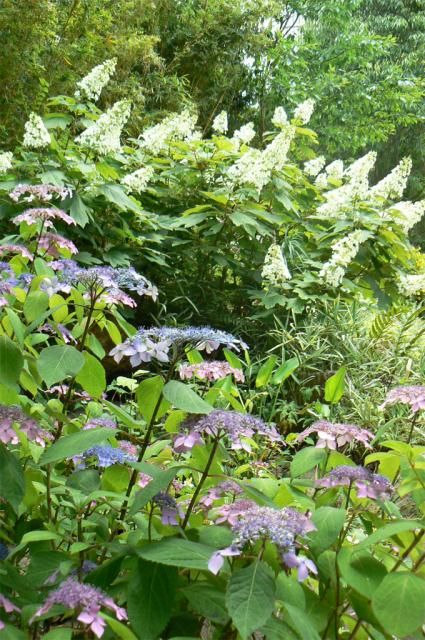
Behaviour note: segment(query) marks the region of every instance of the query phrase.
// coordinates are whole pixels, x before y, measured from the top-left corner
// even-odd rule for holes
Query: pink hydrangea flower
[[[313,433],[317,433],[318,439],[316,445],[317,448],[328,448],[333,450],[355,441],[361,442],[365,447],[370,447],[370,442],[374,436],[370,431],[351,424],[339,423],[332,423],[325,420],[320,420],[304,430],[297,436],[297,441],[300,442]]]
[[[242,370],[232,367],[227,361],[204,361],[204,362],[193,364],[183,364],[180,366],[179,373],[181,379],[189,379],[193,377],[196,377],[202,380],[215,381],[223,379],[229,375],[232,375],[237,382],[243,382],[245,378]]]
[[[11,220],[14,224],[18,225],[24,222],[30,225],[42,222],[45,229],[51,228],[53,225],[53,220],[61,220],[67,224],[74,225],[76,224],[74,219],[62,210],[57,208],[34,208],[28,209]]]
[[[385,400],[379,408],[383,410],[388,405],[400,403],[409,405],[412,411],[416,412],[425,408],[425,386],[417,385],[410,386],[399,386],[389,391]]]
[[[19,184],[9,193],[9,197],[15,202],[21,201],[30,202],[37,200],[43,202],[50,202],[55,197],[56,197],[62,200],[72,195],[72,190],[69,188],[55,185],[45,184],[34,185],[26,184]]]
[[[46,254],[55,258],[59,257],[60,253],[59,249],[63,249],[73,254],[78,254],[78,249],[75,244],[71,241],[57,234],[53,233],[45,233],[39,238],[38,247],[43,250],[44,250]]]
[[[0,245],[0,255],[11,254],[17,253],[26,258],[32,261],[33,257],[27,248],[21,245],[9,244]]]
[[[30,441],[38,444],[44,448],[46,444],[46,440],[52,439],[52,435],[40,427],[38,423],[33,419],[27,416],[19,407],[13,406],[4,406],[0,405],[0,441],[6,444],[19,444],[19,438],[17,433],[14,428],[14,424],[18,425],[19,430],[24,433]]]

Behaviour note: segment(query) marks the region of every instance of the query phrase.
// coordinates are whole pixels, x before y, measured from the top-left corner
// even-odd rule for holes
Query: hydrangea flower
[[[19,612],[21,611],[21,609],[15,605],[7,598],[4,595],[0,594],[0,605],[4,610],[6,613]],[[0,621],[0,630],[4,629],[5,625],[3,621],[1,619]]]
[[[109,81],[112,75],[114,74],[117,62],[117,58],[112,58],[96,66],[81,80],[77,82],[77,87],[79,88],[75,93],[75,97],[80,97],[81,93],[85,95],[90,100],[97,101],[104,87]]]
[[[315,101],[312,99],[308,99],[303,102],[299,104],[296,108],[294,112],[294,117],[296,120],[300,120],[303,124],[307,124],[310,120],[315,108]]]
[[[282,557],[284,564],[289,568],[297,568],[298,581],[301,582],[305,580],[308,576],[310,572],[315,575],[319,574],[317,568],[313,561],[304,556],[300,555],[296,555],[294,551],[290,551],[283,554]]]
[[[14,425],[18,425],[20,431],[26,434],[29,441],[33,442],[45,448],[46,440],[52,439],[52,435],[40,427],[36,420],[29,417],[17,406],[6,406],[0,405],[0,441],[6,444],[19,444],[19,438],[17,433],[14,428]]]
[[[152,500],[153,503],[157,505],[161,508],[161,518],[162,524],[167,525],[178,526],[179,524],[178,518],[182,518],[184,514],[182,513],[181,508],[173,497],[166,493],[162,492],[156,494]]]
[[[400,274],[399,277],[398,287],[401,293],[407,296],[416,296],[422,294],[425,290],[425,273],[421,273],[417,274]]]
[[[25,124],[23,143],[24,147],[37,149],[46,147],[51,143],[51,137],[41,117],[32,111],[28,120]]]
[[[282,106],[278,106],[277,108],[276,106],[272,119],[272,124],[277,128],[281,128],[288,124],[288,118],[285,110]]]
[[[203,444],[203,437],[210,437],[215,438],[223,436],[229,439],[231,448],[235,450],[243,449],[250,452],[252,447],[245,439],[251,439],[255,435],[263,436],[271,442],[282,442],[281,438],[274,426],[264,423],[261,419],[251,415],[232,411],[217,409],[195,421],[193,419],[185,420],[181,425],[181,432],[174,441],[174,450],[179,453],[191,450],[195,444]]]
[[[63,211],[57,208],[32,208],[25,211],[11,220],[14,224],[18,225],[24,222],[30,225],[39,223],[40,221],[45,229],[51,228],[53,225],[53,220],[61,220],[69,225],[74,225],[76,224],[74,219]]]
[[[169,142],[176,140],[189,140],[193,138],[198,115],[187,109],[180,113],[170,115],[157,124],[144,130],[139,138],[141,147],[152,154],[157,155],[168,148]]]
[[[9,197],[15,202],[23,201],[26,202],[31,202],[35,200],[42,202],[49,202],[54,198],[58,198],[62,200],[72,195],[72,190],[68,187],[46,184],[35,185],[25,184],[19,184],[9,193]]]
[[[38,242],[38,248],[45,251],[44,255],[48,255],[56,258],[59,257],[61,249],[66,251],[72,254],[78,254],[78,249],[72,241],[65,238],[64,237],[54,233],[45,233],[40,236]]]
[[[232,375],[236,381],[243,382],[245,378],[242,370],[232,367],[227,361],[205,361],[200,363],[192,364],[187,363],[180,366],[179,371],[180,378],[184,380],[196,377],[202,380],[213,381],[223,379],[229,375]]]
[[[252,140],[255,136],[255,131],[253,122],[249,122],[244,125],[239,129],[234,132],[232,140],[239,146],[240,144],[244,144],[248,145]]]
[[[358,498],[366,498],[388,500],[391,496],[392,486],[389,480],[383,476],[375,473],[364,467],[342,465],[333,469],[324,477],[316,481],[316,486],[321,487],[328,488],[340,486],[349,486],[354,485],[357,491]]]
[[[130,116],[131,108],[131,103],[127,100],[123,100],[117,102],[107,111],[100,116],[96,122],[76,137],[75,142],[88,149],[100,155],[106,155],[119,152],[121,148],[121,144],[120,139],[123,128]]]
[[[295,540],[297,536],[304,536],[316,528],[307,516],[291,508],[277,509],[259,506],[250,501],[244,502],[245,509],[239,507],[239,512],[231,524],[233,535],[233,541],[231,545],[214,553],[211,557],[208,565],[211,572],[217,575],[224,562],[224,556],[240,556],[246,544],[253,544],[260,540],[269,540],[276,545],[283,560],[286,553],[294,551]],[[237,501],[234,505],[238,505]]]
[[[0,244],[0,256],[5,255],[16,253],[21,255],[21,256],[31,260],[34,258],[27,248],[21,245],[11,244]]]
[[[116,422],[112,419],[108,417],[101,417],[97,418],[92,418],[84,425],[83,430],[89,430],[95,428],[107,428],[114,429],[117,427]]]
[[[366,447],[370,447],[370,442],[374,436],[370,431],[351,424],[339,423],[332,423],[325,420],[319,420],[298,434],[297,438],[297,442],[303,442],[305,438],[313,433],[317,433],[318,439],[316,445],[317,448],[328,448],[333,450],[355,441],[360,442]]]
[[[425,386],[419,385],[414,385],[410,386],[399,386],[389,391],[385,400],[379,407],[382,411],[386,406],[399,403],[409,405],[412,411],[416,412],[425,408]]]
[[[214,132],[225,135],[228,130],[228,117],[227,113],[224,109],[215,117],[212,124],[212,128]]]
[[[114,612],[118,620],[127,620],[127,615],[126,610],[116,605],[113,599],[92,585],[81,583],[71,577],[66,580],[56,589],[50,593],[42,606],[37,611],[30,621],[31,624],[35,619],[48,613],[54,605],[61,605],[68,609],[73,609],[78,610],[79,614],[77,620],[88,626],[91,631],[99,638],[103,635],[106,624],[102,617],[98,614],[103,606],[104,607]]]
[[[412,161],[410,157],[404,157],[399,163],[390,173],[370,189],[370,195],[373,197],[379,197],[385,199],[395,199],[401,197],[406,187],[407,183],[412,167]]]
[[[416,202],[406,201],[399,202],[391,205],[384,215],[387,218],[389,218],[401,226],[404,232],[407,233],[421,220],[425,212],[425,200]]]
[[[81,456],[84,460],[86,460],[92,457],[97,457],[97,465],[100,467],[106,468],[115,464],[124,464],[128,462],[137,462],[137,456],[131,455],[120,448],[115,448],[108,445],[95,445],[84,452]]]
[[[77,341],[69,330],[63,325],[59,323],[55,326],[53,326],[49,323],[45,323],[43,326],[38,329],[41,332],[49,334],[53,336],[60,336],[67,345],[72,342],[76,343]]]
[[[328,285],[336,287],[341,284],[347,268],[359,251],[360,245],[370,238],[371,232],[364,230],[356,230],[332,244],[332,255],[329,261],[324,264],[318,276],[323,279]]]
[[[154,168],[150,166],[146,166],[139,169],[127,175],[122,178],[121,183],[126,187],[128,191],[138,193],[145,191],[148,184],[155,174]]]
[[[4,174],[5,173],[10,169],[11,169],[13,165],[12,164],[13,156],[12,152],[1,152],[0,155],[0,174]]]
[[[319,156],[304,163],[304,172],[308,175],[313,177],[317,176],[322,169],[325,165],[326,160],[324,156]]]
[[[231,480],[227,480],[220,483],[214,487],[210,488],[204,496],[200,499],[199,503],[206,508],[210,508],[215,501],[223,497],[224,495],[229,494],[233,496],[239,495],[243,493],[243,489],[235,482]]]
[[[263,282],[263,288],[267,290],[271,287],[281,287],[284,282],[291,279],[291,275],[280,245],[273,243],[269,248],[265,257],[261,274]]]

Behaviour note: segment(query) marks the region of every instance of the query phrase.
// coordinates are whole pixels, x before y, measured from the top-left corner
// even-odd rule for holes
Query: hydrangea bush
[[[52,115],[45,131],[36,117],[26,126],[26,149],[7,177],[9,234],[1,245],[0,316],[0,634],[9,639],[135,638],[264,638],[268,639],[419,638],[425,619],[425,556],[423,543],[425,492],[424,448],[419,440],[425,394],[424,385],[391,388],[380,410],[389,422],[398,421],[403,438],[388,440],[384,429],[375,434],[367,423],[353,424],[334,419],[344,377],[338,373],[325,383],[330,412],[326,419],[308,420],[303,432],[284,435],[276,424],[250,412],[243,362],[249,359],[249,346],[241,337],[215,327],[145,322],[138,328],[128,314],[165,293],[146,274],[120,261],[101,263],[82,235],[99,224],[99,244],[108,236],[99,213],[106,202],[132,209],[152,232],[172,234],[193,216],[210,216],[210,205],[181,216],[170,216],[167,232],[155,216],[144,216],[139,200],[129,197],[117,181],[124,167],[132,171],[140,154],[154,164],[156,180],[170,183],[158,189],[158,200],[171,198],[178,163],[199,175],[197,154],[209,147],[227,181],[204,197],[219,205],[213,216],[234,215],[221,209],[224,199],[241,198],[240,203],[256,202],[259,224],[254,232],[230,221],[239,231],[265,249],[279,225],[260,193],[278,193],[280,180],[317,194],[307,177],[324,163],[310,163],[307,173],[285,161],[295,135],[312,137],[300,126],[307,123],[314,106],[310,100],[298,107],[293,124],[280,109],[273,120],[280,131],[263,151],[248,146],[255,132],[248,125],[226,139],[227,120],[222,113],[214,125],[219,135],[203,141],[196,134],[194,117],[189,113],[171,117],[143,135],[134,147],[116,149],[127,107],[112,108],[101,121],[94,105],[82,106],[75,99],[55,99],[75,115]],[[380,241],[403,248],[401,262],[379,264],[389,285],[403,260],[410,261],[407,240],[393,239],[381,207],[406,178],[403,166],[371,195],[379,204],[373,213],[364,205],[365,232],[375,234],[371,252]],[[319,195],[322,203],[348,210],[364,187],[370,158],[349,169],[338,196]],[[263,295],[283,295],[279,287],[300,287],[301,268],[286,263],[282,253],[272,252],[286,276],[269,279]],[[92,99],[98,97],[114,67],[113,62],[96,68],[77,90]],[[321,225],[324,237],[347,231],[345,223],[327,222],[298,211],[310,239]],[[298,366],[287,362],[275,373],[282,383]],[[326,172],[331,181],[342,167],[335,165]],[[15,183],[25,169],[32,181]],[[118,155],[99,158],[106,147]],[[318,265],[310,287],[321,279]],[[83,120],[87,121],[86,136],[78,132]],[[357,261],[350,281],[356,286]],[[260,374],[266,380],[274,363]],[[135,179],[146,183],[146,173]]]

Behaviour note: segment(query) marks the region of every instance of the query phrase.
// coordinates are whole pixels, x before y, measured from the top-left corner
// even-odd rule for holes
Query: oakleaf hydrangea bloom
[[[41,202],[49,202],[54,198],[58,198],[62,200],[72,195],[72,189],[66,187],[48,184],[33,185],[27,184],[19,184],[9,193],[9,197],[15,202],[21,201],[30,202],[37,200]]]
[[[398,165],[383,179],[370,189],[371,196],[376,197],[380,197],[386,199],[393,199],[400,198],[405,190],[412,167],[412,162],[410,156],[402,159]]]
[[[401,226],[406,234],[414,226],[421,220],[425,212],[425,199],[414,203],[410,201],[404,201],[391,205],[391,206],[384,215],[391,218],[395,222]]]
[[[162,524],[167,525],[178,526],[179,524],[178,519],[184,517],[180,507],[174,498],[168,494],[163,492],[161,492],[155,495],[152,502],[160,507],[161,511],[161,518]]]
[[[267,290],[271,287],[279,288],[285,282],[291,278],[291,274],[288,268],[286,260],[284,256],[280,245],[276,244],[271,244],[265,257],[263,268],[261,274],[263,282],[263,288]]]
[[[143,131],[140,137],[140,146],[151,154],[156,155],[167,149],[170,142],[178,140],[189,140],[193,138],[198,117],[196,113],[187,109],[178,114],[173,114],[167,117],[159,123]]]
[[[330,179],[341,180],[343,176],[344,172],[344,165],[342,160],[339,159],[335,160],[325,167],[325,171],[327,175]]]
[[[120,139],[123,128],[130,116],[131,108],[131,103],[127,100],[123,100],[117,102],[108,110],[100,116],[96,122],[80,134],[74,141],[100,155],[106,155],[115,153],[120,151],[121,145]]]
[[[149,182],[155,174],[154,168],[150,166],[146,166],[139,169],[127,175],[122,178],[121,183],[125,186],[128,191],[138,193],[145,191],[147,186]]]
[[[131,455],[119,448],[115,448],[108,445],[95,445],[87,450],[82,454],[82,458],[86,460],[93,457],[97,457],[97,465],[100,467],[106,468],[115,464],[124,464],[128,462],[136,462],[138,458],[134,455]]]
[[[51,228],[53,225],[53,220],[60,220],[69,225],[74,225],[76,224],[74,219],[63,211],[57,208],[33,208],[25,211],[11,220],[14,224],[18,225],[24,222],[30,225],[35,224],[39,222],[42,223],[45,229]]]
[[[231,526],[234,535],[232,545],[213,554],[208,565],[211,572],[217,574],[223,565],[224,557],[241,555],[245,546],[249,544],[253,544],[260,540],[268,540],[276,545],[283,560],[284,554],[294,550],[296,536],[303,536],[315,529],[314,525],[307,516],[291,508],[279,509],[259,506],[251,502],[244,511],[240,510],[240,514]]]
[[[46,255],[52,256],[56,258],[60,256],[60,249],[64,250],[72,254],[78,254],[78,249],[74,243],[70,240],[59,235],[54,233],[45,233],[40,236],[38,240],[38,248],[44,250]]]
[[[231,374],[237,382],[243,382],[245,378],[242,370],[234,368],[227,361],[204,361],[204,362],[193,364],[182,364],[179,369],[179,374],[181,379],[191,379],[192,377],[196,377],[202,380],[213,381],[222,379]]]
[[[368,231],[362,230],[356,230],[332,244],[333,253],[329,261],[324,264],[319,274],[320,278],[324,280],[326,284],[335,287],[340,285],[344,277],[347,268],[358,253],[361,244],[365,242],[372,234]]]
[[[340,486],[350,486],[354,485],[357,491],[357,497],[362,498],[381,499],[386,500],[390,498],[392,490],[392,486],[389,480],[383,476],[375,473],[364,467],[342,465],[333,469],[324,477],[316,481],[317,487],[330,488]]]
[[[226,134],[228,130],[228,117],[227,112],[223,110],[215,117],[213,121],[212,126],[213,131],[219,134]]]
[[[318,420],[309,427],[302,431],[297,437],[298,442],[304,441],[306,437],[314,433],[317,434],[318,438],[316,445],[317,448],[328,448],[333,450],[355,441],[360,442],[366,447],[370,447],[370,442],[374,436],[370,431],[351,424],[339,423],[332,423],[325,420]]]
[[[244,144],[248,145],[252,140],[255,136],[255,131],[254,126],[252,122],[248,122],[248,123],[244,125],[239,129],[234,132],[232,139],[237,145]]]
[[[71,577],[61,584],[57,589],[50,593],[42,606],[37,611],[30,621],[30,623],[40,616],[47,614],[54,605],[61,605],[68,609],[75,609],[79,611],[77,620],[88,626],[91,631],[99,638],[103,635],[106,624],[102,617],[99,614],[100,609],[104,607],[114,612],[118,620],[127,620],[127,615],[126,610],[116,605],[112,598],[97,588],[89,584],[83,584]]]
[[[78,97],[83,94],[90,100],[97,101],[103,89],[109,81],[112,75],[114,74],[117,62],[117,58],[113,58],[107,60],[103,63],[94,67],[84,78],[77,83],[78,90],[76,91],[75,96]]]
[[[6,406],[0,405],[0,441],[6,444],[18,444],[20,441],[17,433],[14,428],[15,424],[20,431],[26,435],[29,441],[33,442],[45,448],[46,441],[52,438],[51,434],[40,427],[36,420],[29,417],[17,406]]]
[[[317,176],[324,166],[326,161],[324,156],[319,156],[309,161],[304,163],[304,172],[308,175],[313,177]]]
[[[278,106],[275,110],[272,119],[272,124],[277,128],[281,128],[288,124],[288,118],[285,110],[282,106]]]
[[[220,483],[214,487],[210,488],[204,496],[199,500],[200,504],[206,508],[211,507],[215,501],[229,494],[233,496],[239,495],[243,493],[243,489],[235,482],[231,480],[227,480]]]
[[[6,613],[19,612],[21,611],[21,609],[15,605],[7,598],[4,595],[0,594],[0,607],[3,608]],[[5,628],[5,624],[1,619],[0,622],[0,630]]]
[[[389,391],[385,400],[380,407],[382,411],[386,406],[400,403],[409,405],[412,411],[416,412],[425,408],[425,386],[417,385],[410,386],[399,386]]]
[[[23,144],[24,147],[37,149],[45,147],[49,145],[51,141],[50,135],[41,117],[35,113],[31,113],[28,120],[25,125]]]
[[[5,255],[12,254],[14,253],[19,254],[23,257],[27,258],[30,260],[34,259],[32,255],[27,248],[22,245],[8,244],[2,244],[0,247],[0,256]]]
[[[246,439],[252,439],[254,435],[263,436],[271,442],[282,442],[281,438],[274,426],[264,423],[261,419],[251,415],[233,411],[217,409],[195,421],[191,419],[183,421],[181,425],[181,432],[174,441],[174,450],[179,453],[191,450],[195,444],[202,444],[204,436],[214,438],[225,436],[230,442],[231,448],[235,450],[241,449],[250,452],[252,448]]]
[[[399,278],[398,287],[401,293],[407,296],[415,296],[421,294],[425,292],[425,273],[418,274],[399,274]]]
[[[1,153],[0,154],[0,174],[4,174],[5,173],[10,169],[12,168],[13,153],[9,152],[3,152]]]
[[[315,108],[315,101],[312,99],[308,99],[303,102],[299,104],[296,108],[294,112],[294,117],[296,120],[300,120],[303,124],[307,124],[310,120]]]

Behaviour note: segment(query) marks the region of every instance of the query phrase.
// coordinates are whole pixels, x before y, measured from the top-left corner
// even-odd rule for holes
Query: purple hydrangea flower
[[[54,605],[62,605],[68,609],[75,609],[79,611],[77,620],[88,626],[97,637],[102,637],[104,630],[106,624],[99,614],[100,609],[104,607],[114,612],[118,620],[127,620],[127,614],[126,610],[116,605],[112,598],[108,596],[100,590],[91,585],[81,583],[71,577],[63,582],[59,587],[49,594],[43,605],[37,611],[30,621],[31,624],[37,617],[47,614]]]
[[[6,406],[0,405],[0,441],[6,444],[19,444],[19,438],[17,433],[14,428],[14,424],[18,425],[20,431],[24,433],[30,441],[38,444],[44,448],[47,440],[52,439],[52,435],[40,427],[38,423],[33,419],[29,417],[17,406]]]
[[[6,613],[19,612],[21,611],[21,609],[15,605],[7,598],[4,595],[0,594],[0,606],[4,609]],[[5,625],[3,621],[1,619],[0,621],[0,630],[4,629]]]
[[[392,491],[392,486],[390,481],[382,475],[376,474],[364,467],[343,465],[333,469],[323,478],[317,480],[316,485],[320,487],[328,488],[340,486],[355,486],[357,491],[357,496],[360,498],[380,499],[385,500],[390,499]]]
[[[21,245],[13,244],[0,244],[0,255],[11,254],[20,254],[21,256],[31,260],[34,258],[27,248]]]
[[[263,436],[272,442],[283,442],[275,427],[265,423],[260,419],[254,416],[234,411],[220,410],[218,409],[203,417],[194,422],[193,419],[186,420],[181,424],[182,433],[175,438],[174,445],[174,450],[179,453],[191,450],[195,444],[203,444],[203,437],[207,436],[215,438],[221,435],[229,439],[231,444],[231,449],[243,449],[249,452],[251,451],[251,446],[244,438],[251,438],[255,435]]]
[[[117,426],[115,421],[108,417],[101,417],[97,418],[92,418],[84,425],[83,430],[87,430],[102,427],[106,428],[115,429]]]
[[[197,364],[183,364],[180,366],[179,373],[181,379],[191,379],[192,377],[196,377],[202,380],[213,381],[219,380],[231,375],[234,377],[235,381],[244,382],[245,377],[242,370],[234,368],[227,361],[205,361]]]
[[[48,255],[53,257],[58,258],[60,254],[60,249],[63,249],[67,251],[72,254],[78,254],[78,249],[75,244],[71,241],[57,234],[51,233],[45,233],[39,238],[38,247],[45,251],[45,255]]]
[[[200,504],[207,508],[211,507],[215,501],[221,498],[226,494],[230,494],[233,496],[239,495],[243,493],[243,489],[235,482],[232,480],[227,480],[220,483],[214,487],[210,488],[204,496],[200,500]]]
[[[370,447],[369,441],[375,436],[369,431],[352,424],[336,423],[332,423],[325,420],[315,421],[315,423],[301,432],[297,437],[298,442],[302,441],[308,436],[313,433],[317,433],[318,439],[316,445],[317,448],[323,448],[336,449],[354,441],[362,442],[366,447]]]
[[[294,551],[290,551],[283,554],[282,558],[285,565],[289,568],[296,568],[297,570],[298,581],[301,582],[305,580],[308,576],[310,572],[316,575],[318,574],[318,570],[314,562],[304,556],[300,555],[296,555]]]
[[[76,343],[77,341],[69,330],[63,325],[59,323],[55,326],[53,326],[49,323],[45,323],[42,327],[39,328],[39,331],[54,336],[60,336],[66,344],[71,342]]]
[[[34,185],[26,184],[18,184],[9,194],[10,198],[15,202],[21,201],[30,202],[37,200],[41,202],[49,202],[54,198],[58,198],[62,200],[72,195],[72,191],[70,188],[47,184]]]
[[[178,526],[179,524],[178,518],[182,518],[183,514],[180,507],[177,503],[173,497],[166,493],[160,492],[152,499],[153,503],[157,505],[161,508],[161,518],[162,524],[167,525]]]
[[[413,385],[411,386],[403,386],[397,387],[389,391],[385,400],[379,408],[383,410],[388,405],[400,403],[409,405],[412,411],[416,412],[425,408],[425,386],[417,385]]]
[[[74,219],[63,211],[56,208],[32,208],[25,211],[11,220],[14,224],[18,225],[24,222],[30,225],[35,224],[39,222],[43,223],[44,228],[47,229],[53,227],[53,220],[60,220],[69,225],[74,225],[76,224]]]
[[[137,457],[127,453],[120,448],[116,448],[106,445],[95,445],[87,450],[82,454],[82,458],[85,460],[92,457],[97,457],[97,463],[99,467],[106,468],[115,464],[124,464],[127,462],[133,462],[137,461]]]

